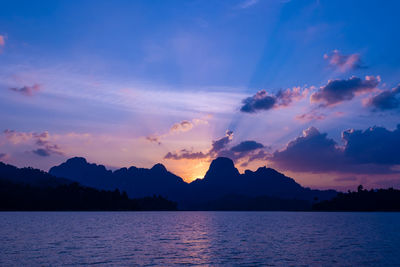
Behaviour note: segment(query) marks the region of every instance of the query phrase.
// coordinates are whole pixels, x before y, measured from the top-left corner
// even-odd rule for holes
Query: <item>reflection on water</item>
[[[175,265],[179,264],[200,265],[317,265],[363,265],[400,265],[400,213],[325,213],[287,212],[59,212],[6,213],[0,213],[0,266],[71,265],[89,264],[112,265]]]

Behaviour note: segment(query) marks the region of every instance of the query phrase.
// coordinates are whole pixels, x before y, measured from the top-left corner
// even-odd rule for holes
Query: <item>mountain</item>
[[[29,168],[19,168],[0,162],[0,211],[6,211],[25,210],[23,211],[47,210],[51,211],[58,210],[103,210],[107,211],[112,210],[177,210],[177,203],[168,200],[160,196],[156,196],[133,199],[129,198],[125,192],[121,193],[118,189],[111,191],[99,190],[92,188],[82,186],[75,182],[62,178],[58,178],[37,169]]]
[[[72,181],[67,179],[55,177],[46,172],[36,169],[29,167],[24,168],[20,168],[0,162],[0,180],[21,184],[39,187],[54,187],[58,186],[72,183]]]
[[[208,209],[213,201],[223,201],[226,196],[246,199],[247,203],[254,203],[247,198],[267,197],[278,199],[304,200],[311,203],[317,200],[325,200],[333,198],[337,193],[333,190],[313,190],[303,187],[290,178],[270,168],[262,167],[255,172],[247,170],[241,175],[231,159],[221,157],[212,161],[204,179],[198,179],[188,184],[181,178],[168,171],[162,164],[156,164],[150,169],[133,167],[120,169],[113,171],[107,170],[104,166],[89,163],[83,158],[72,158],[61,164],[50,169],[49,173],[58,177],[64,177],[84,185],[102,189],[112,190],[116,188],[127,192],[130,197],[141,197],[155,195],[161,195],[179,203],[182,209]]]
[[[337,192],[333,190],[313,190],[303,187],[292,179],[282,174],[271,168],[261,167],[254,172],[247,169],[242,175],[234,166],[233,161],[227,158],[217,158],[212,162],[208,171],[203,179],[198,179],[190,183],[191,199],[186,200],[196,206],[194,199],[202,199],[202,204],[205,208],[216,199],[222,200],[223,196],[235,196],[239,198],[248,197],[263,197],[267,196],[272,198],[305,200],[311,203],[317,200],[325,200],[330,199],[336,196]]]
[[[60,165],[51,168],[49,173],[57,177],[65,177],[86,186],[102,189],[112,190],[116,188],[127,192],[130,197],[142,197],[156,195],[160,195],[172,199],[176,199],[181,193],[187,185],[181,178],[171,173],[161,164],[154,165],[151,169],[133,167],[127,168],[122,168],[115,171],[108,170],[102,165],[88,163],[85,158],[75,157],[68,160]]]

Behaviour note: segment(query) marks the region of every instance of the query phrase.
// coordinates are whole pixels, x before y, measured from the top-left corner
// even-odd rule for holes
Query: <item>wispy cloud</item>
[[[323,120],[327,117],[326,114],[321,113],[313,111],[312,112],[301,114],[296,116],[295,118],[300,121],[306,122],[319,120]]]
[[[6,153],[0,153],[0,160],[3,161],[5,160],[10,156]]]
[[[0,53],[4,52],[3,51],[4,45],[5,47],[7,37],[3,35],[0,35]]]
[[[5,42],[6,38],[4,35],[0,35],[0,45],[1,47],[5,46]]]
[[[354,54],[346,55],[342,54],[337,50],[335,50],[328,54],[324,54],[324,59],[328,61],[329,65],[341,72],[345,72],[351,70],[359,69],[361,68],[365,68],[362,63],[359,54]]]
[[[8,141],[14,145],[22,143],[30,142],[37,147],[30,152],[35,153],[33,154],[40,156],[49,156],[53,154],[62,155],[64,154],[59,146],[50,141],[50,134],[46,131],[41,133],[31,132],[20,132],[13,130],[6,129],[3,133]]]
[[[24,86],[19,88],[15,87],[9,88],[10,90],[21,94],[27,96],[32,96],[36,93],[41,89],[41,86],[39,84],[35,84],[31,86]]]
[[[255,5],[260,1],[258,0],[246,0],[244,1],[238,5],[238,9],[239,8],[245,9],[251,7]]]
[[[169,136],[185,132],[187,132],[200,125],[207,125],[208,123],[208,119],[212,116],[210,115],[207,116],[203,118],[196,118],[190,121],[188,120],[184,120],[180,122],[175,123],[170,127],[169,131],[163,134],[152,134],[145,137],[147,141],[159,144],[161,144],[161,139],[165,138]]]

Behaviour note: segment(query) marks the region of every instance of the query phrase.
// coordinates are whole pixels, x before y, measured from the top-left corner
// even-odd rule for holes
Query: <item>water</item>
[[[13,213],[3,212],[0,216],[0,266],[31,266],[88,265],[92,264],[117,266],[152,265],[162,266],[175,265],[226,265],[231,266],[280,265],[350,266],[400,266],[400,213],[318,213],[296,212],[17,212]]]

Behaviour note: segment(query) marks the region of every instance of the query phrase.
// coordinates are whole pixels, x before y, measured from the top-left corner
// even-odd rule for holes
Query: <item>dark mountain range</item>
[[[119,169],[115,171],[108,170],[102,165],[88,163],[85,158],[75,157],[68,160],[60,165],[51,168],[49,173],[57,177],[64,177],[73,180],[83,185],[101,189],[113,190],[116,188],[127,192],[130,197],[142,197],[155,195],[162,195],[169,198],[174,198],[182,192],[188,184],[181,178],[171,173],[161,164],[154,165],[151,169],[132,167]]]
[[[263,167],[254,172],[246,170],[244,174],[240,174],[229,158],[218,158],[212,162],[208,171],[203,179],[198,179],[189,184],[184,182],[181,178],[167,171],[163,165],[157,163],[152,169],[146,169],[133,167],[110,171],[103,166],[89,163],[83,158],[73,158],[62,164],[51,169],[51,173],[70,178],[68,179],[56,177],[46,172],[31,168],[19,168],[0,162],[0,210],[160,210],[176,210],[178,200],[181,209],[202,210],[279,210],[298,211],[302,210],[331,211],[400,211],[400,191],[392,188],[388,189],[364,190],[360,185],[357,192],[339,193],[333,190],[321,191],[302,187],[292,179],[270,168]],[[162,196],[168,196],[170,200]],[[129,191],[130,196],[125,192]]]
[[[46,172],[36,169],[29,167],[24,168],[20,168],[0,162],[0,180],[7,181],[20,184],[28,185],[38,187],[55,187],[61,185],[69,184],[73,182],[72,180],[56,177]]]
[[[176,210],[177,203],[168,200],[160,196],[155,196],[133,199],[129,198],[127,194],[116,189],[112,191],[100,190],[83,186],[69,180],[55,177],[45,172],[31,168],[24,168],[20,169],[0,162],[0,210],[4,211],[7,210],[11,211],[20,210],[31,211],[40,210],[44,211],[49,210],[57,210],[61,211],[70,210],[80,210],[80,211],[93,210]]]
[[[254,172],[247,169],[244,174],[240,174],[234,166],[233,161],[227,158],[217,158],[212,162],[208,171],[203,179],[197,179],[190,184],[192,190],[196,195],[206,191],[208,200],[215,199],[225,195],[240,195],[253,197],[264,196],[276,197],[286,199],[297,199],[306,200],[311,202],[315,199],[321,200],[330,199],[336,195],[336,191],[332,190],[320,191],[322,190],[313,190],[303,187],[297,183],[291,178],[287,177],[273,169],[264,167],[259,168]]]
[[[207,209],[212,201],[222,200],[225,196],[245,198],[268,197],[281,199],[302,200],[306,201],[310,204],[316,200],[329,200],[337,194],[335,190],[320,191],[302,187],[292,179],[270,168],[263,167],[254,172],[246,170],[244,174],[240,174],[230,159],[226,158],[218,158],[213,161],[204,178],[195,180],[191,183],[186,183],[179,177],[167,171],[163,164],[157,164],[150,169],[132,167],[119,169],[115,171],[107,170],[104,166],[89,163],[83,158],[71,158],[61,165],[51,168],[49,172],[54,176],[67,178],[83,185],[103,189],[112,190],[116,188],[127,192],[130,197],[142,197],[157,194],[178,202],[182,209]]]

